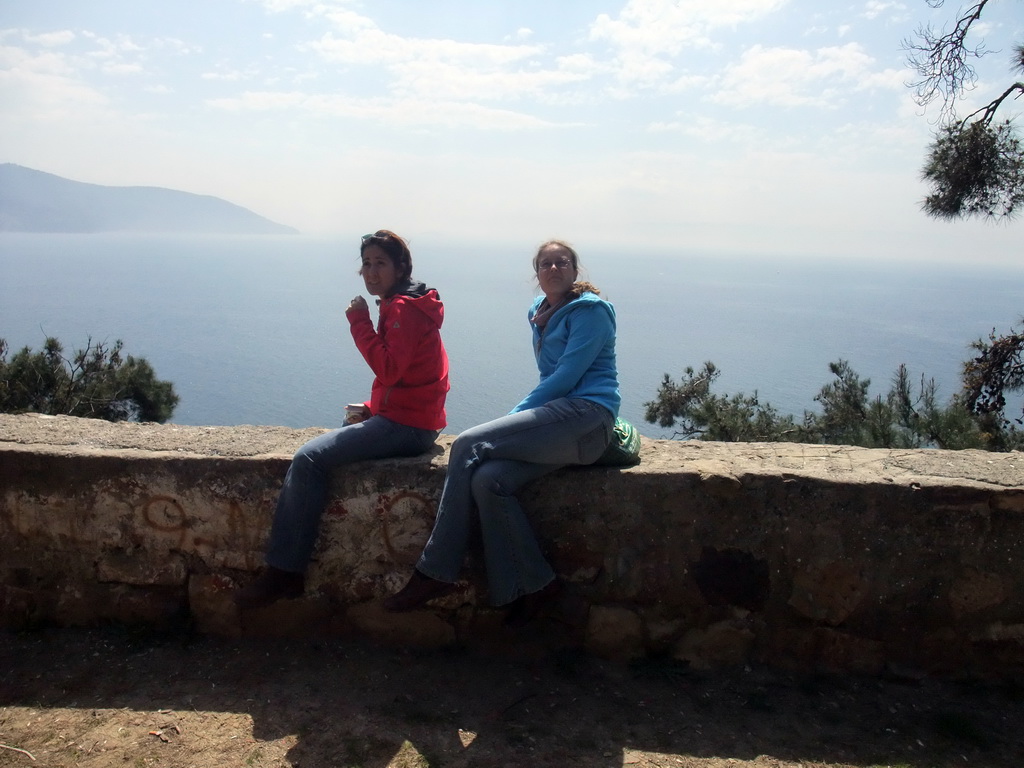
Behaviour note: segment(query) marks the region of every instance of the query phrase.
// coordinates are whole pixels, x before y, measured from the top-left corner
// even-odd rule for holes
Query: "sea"
[[[372,375],[352,343],[343,311],[352,297],[366,294],[358,270],[358,237],[1,233],[0,238],[0,334],[12,353],[25,346],[38,350],[49,335],[60,339],[68,354],[88,343],[124,341],[124,353],[148,359],[159,379],[172,381],[180,400],[171,422],[183,425],[281,425],[291,427],[338,427],[343,421],[345,404],[368,398]],[[832,379],[828,363],[842,358],[871,383],[870,394],[886,394],[898,365],[906,364],[914,380],[935,379],[943,402],[958,390],[962,363],[971,357],[970,342],[1014,328],[1024,315],[1024,264],[942,263],[858,260],[778,254],[647,251],[640,242],[634,249],[582,248],[583,277],[598,285],[617,310],[617,354],[623,415],[647,437],[673,437],[673,430],[645,422],[644,413],[666,375],[678,381],[686,368],[712,361],[722,372],[712,391],[723,395],[753,394],[785,415],[818,410],[814,397]],[[446,432],[452,434],[510,411],[538,380],[525,312],[538,291],[530,269],[531,248],[412,240],[414,276],[438,290],[445,304],[444,338],[452,367]]]

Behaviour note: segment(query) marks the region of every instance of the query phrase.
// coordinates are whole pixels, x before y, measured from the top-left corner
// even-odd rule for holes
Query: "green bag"
[[[613,439],[606,450],[599,459],[594,462],[595,465],[612,466],[631,466],[640,463],[639,453],[641,441],[641,436],[634,426],[620,417],[615,420],[613,428]]]

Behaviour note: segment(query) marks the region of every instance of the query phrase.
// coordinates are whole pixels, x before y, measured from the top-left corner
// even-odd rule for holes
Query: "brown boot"
[[[291,599],[299,597],[304,593],[304,575],[300,573],[289,572],[268,565],[256,579],[243,588],[236,591],[234,597],[236,605],[243,610],[253,609],[267,606],[281,599]]]
[[[562,592],[562,583],[557,577],[539,591],[522,596],[513,602],[504,620],[504,625],[509,628],[520,629],[528,624],[539,615],[551,608]]]
[[[415,569],[413,574],[404,588],[384,601],[384,606],[388,611],[397,612],[405,612],[414,610],[430,600],[452,593],[457,585],[433,579]]]

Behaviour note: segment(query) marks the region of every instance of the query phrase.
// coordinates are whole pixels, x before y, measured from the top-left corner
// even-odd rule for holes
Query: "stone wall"
[[[388,643],[468,646],[500,651],[583,646],[597,654],[622,658],[662,654],[702,667],[750,662],[872,673],[1019,678],[1024,670],[1024,455],[960,451],[883,450],[794,444],[731,444],[645,440],[642,465],[630,469],[582,468],[562,470],[529,486],[521,495],[556,570],[570,586],[554,611],[518,633],[501,627],[501,612],[488,607],[480,555],[471,553],[460,591],[412,614],[388,614],[379,600],[402,586],[429,532],[443,482],[450,436],[426,456],[355,464],[336,475],[305,597],[240,616],[229,595],[259,568],[277,493],[293,450],[323,430],[123,424],[59,417],[0,415],[0,624],[16,628],[46,622],[73,624],[110,620],[170,627],[190,621],[200,632],[351,635]]]

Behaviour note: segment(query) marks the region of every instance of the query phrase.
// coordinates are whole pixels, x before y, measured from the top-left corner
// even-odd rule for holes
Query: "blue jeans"
[[[306,570],[315,545],[321,517],[326,505],[331,471],[351,462],[381,458],[420,455],[436,442],[439,432],[402,425],[378,415],[361,422],[325,433],[304,444],[294,455],[278,499],[266,557],[267,564],[285,571],[300,573]]]
[[[416,567],[422,573],[439,581],[456,582],[462,566],[471,532],[474,512],[478,515],[484,548],[491,604],[504,605],[523,595],[539,591],[556,577],[542,554],[530,523],[514,495],[524,484],[567,465],[586,465],[600,457],[612,438],[613,416],[605,407],[587,400],[562,398],[533,409],[511,414],[465,431],[454,441],[449,458],[447,475],[433,530]]]

